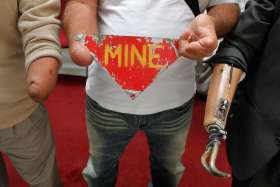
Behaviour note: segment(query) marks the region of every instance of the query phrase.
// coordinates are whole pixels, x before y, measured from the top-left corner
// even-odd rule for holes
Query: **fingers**
[[[194,45],[196,45],[195,42],[197,40],[194,34],[188,28],[188,30],[184,32],[181,36],[179,40],[179,54],[187,58],[191,59],[195,59],[200,58],[201,55],[198,55],[196,51],[192,48],[196,48],[198,47]]]
[[[89,50],[79,42],[74,40],[70,48],[70,55],[73,61],[78,65],[82,66],[86,66],[90,65],[93,59],[92,55],[91,55]]]
[[[180,41],[190,42],[194,40],[195,34],[188,28],[180,37]]]
[[[206,54],[209,53],[207,54],[212,54],[215,49],[217,48],[218,44],[218,40],[215,33],[212,33],[214,34],[207,36],[209,37],[204,37],[197,41],[201,44],[199,45],[202,46],[205,50]]]
[[[184,41],[182,41],[178,44],[182,46],[179,47],[179,52],[182,56],[195,60],[200,60],[204,58],[205,57],[211,56],[213,52],[216,48],[217,46],[217,42],[215,41],[211,41],[211,39],[204,38],[197,41],[190,42]]]
[[[187,29],[187,31],[183,33],[179,40],[179,52],[181,56],[195,60],[200,60],[211,55],[214,51],[216,48],[218,44],[217,35],[216,36],[215,26],[213,22],[209,17],[205,15],[201,15],[196,18],[190,25]]]

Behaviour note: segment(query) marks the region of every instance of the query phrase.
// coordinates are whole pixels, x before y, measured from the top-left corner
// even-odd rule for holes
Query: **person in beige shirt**
[[[41,103],[46,99],[55,86],[61,59],[60,48],[58,33],[60,26],[60,22],[57,18],[60,12],[60,0],[1,0],[0,5],[1,9],[0,14],[0,112],[0,153],[6,154],[12,162],[17,171],[28,184],[33,187],[61,187],[55,159],[55,147],[46,110]],[[3,159],[0,159],[0,187],[8,187],[7,175]]]

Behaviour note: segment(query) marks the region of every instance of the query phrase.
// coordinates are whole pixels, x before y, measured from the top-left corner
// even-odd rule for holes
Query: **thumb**
[[[190,29],[188,29],[184,32],[183,32],[179,39],[181,40],[185,40],[190,42],[192,38],[193,33],[192,32]]]
[[[188,48],[192,38],[192,34],[190,30],[185,31],[180,37],[179,40],[179,52],[180,54],[184,54],[185,52]]]

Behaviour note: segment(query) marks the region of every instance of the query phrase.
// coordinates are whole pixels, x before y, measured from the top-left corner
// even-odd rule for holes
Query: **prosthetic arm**
[[[205,169],[211,174],[216,176],[225,177],[229,177],[230,175],[217,169],[216,164],[216,160],[219,148],[221,141],[226,139],[226,130],[225,132],[226,121],[230,106],[236,90],[238,84],[242,75],[243,71],[230,65],[226,64],[215,64],[214,69],[209,87],[206,105],[204,120],[203,124],[205,128],[209,135],[208,143],[205,151],[201,157],[201,162]]]

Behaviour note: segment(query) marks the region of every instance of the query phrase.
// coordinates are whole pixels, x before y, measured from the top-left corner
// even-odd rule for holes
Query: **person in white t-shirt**
[[[119,158],[126,146],[138,130],[142,130],[146,134],[150,149],[152,183],[153,187],[173,187],[177,186],[184,171],[184,167],[181,162],[181,157],[184,151],[187,133],[191,122],[193,97],[195,92],[195,60],[211,55],[217,46],[217,38],[222,36],[233,28],[239,16],[238,0],[199,0],[199,8],[201,12],[207,10],[208,14],[201,14],[196,17],[184,0],[143,0],[139,1],[125,0],[70,0],[65,8],[64,23],[70,46],[70,54],[75,63],[85,66],[89,65],[89,76],[86,83],[87,103],[86,109],[88,134],[90,143],[90,157],[83,173],[86,180],[90,186],[99,187],[111,187],[115,186]],[[181,56],[175,63],[158,76],[152,84],[135,99],[131,100],[126,93],[119,88],[115,82],[103,68],[95,62],[91,63],[93,59],[89,51],[76,40],[77,34],[94,34],[128,36],[139,36],[174,39],[180,38],[179,52]]]

